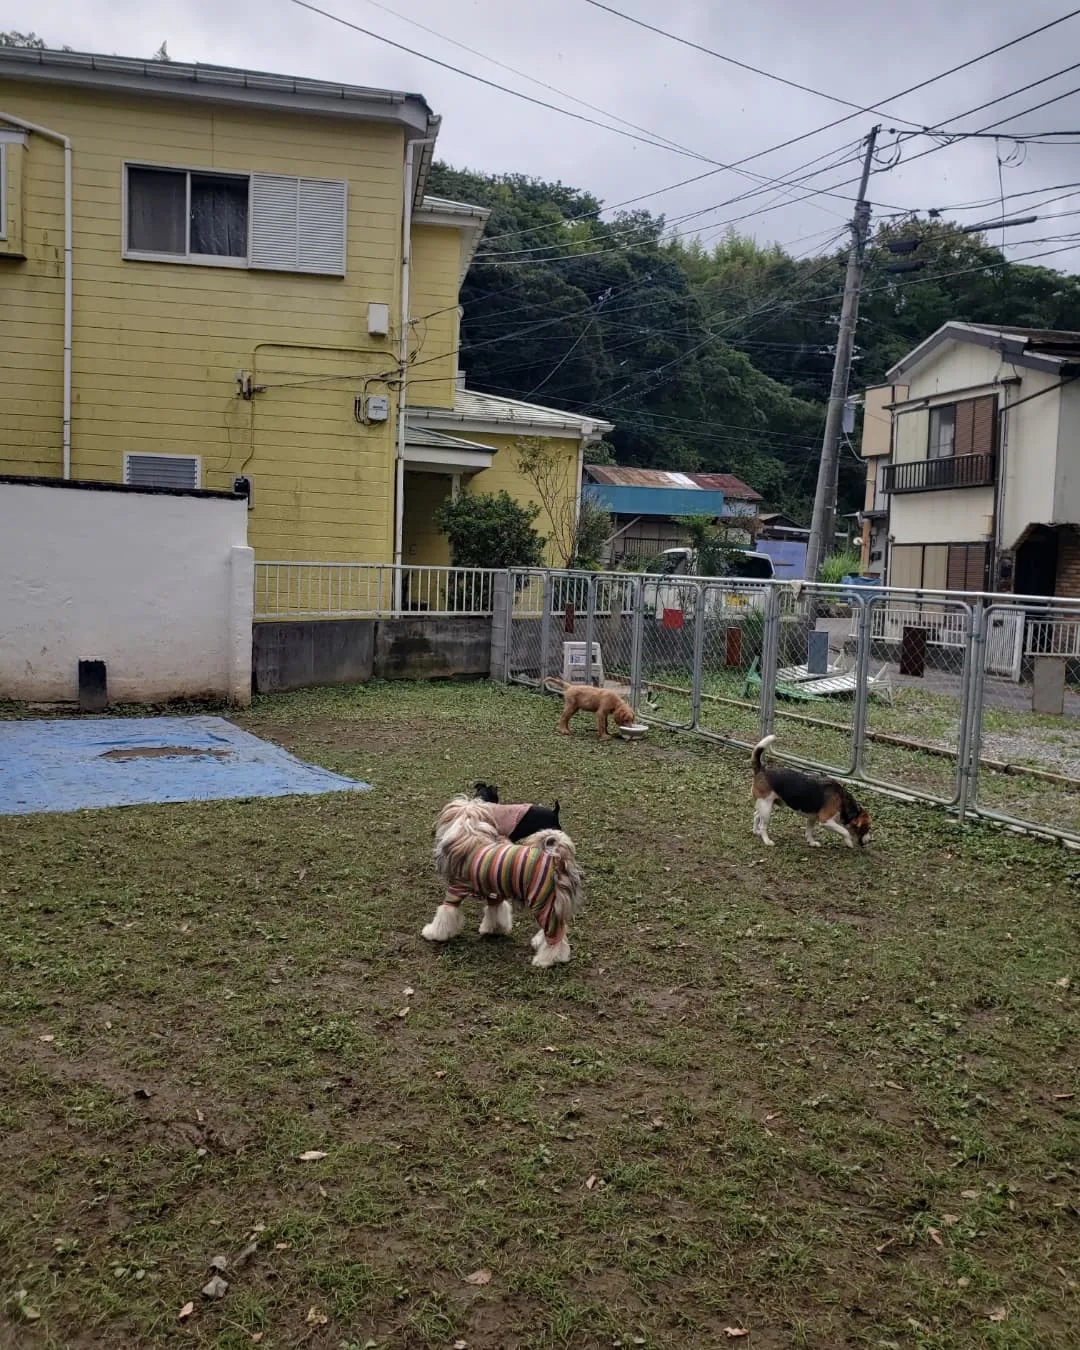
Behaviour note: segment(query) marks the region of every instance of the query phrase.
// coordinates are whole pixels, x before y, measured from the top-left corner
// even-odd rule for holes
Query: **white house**
[[[993,590],[1045,596],[1080,596],[1080,332],[1057,332],[949,321],[888,370],[888,384],[867,389],[862,448],[867,464],[867,489],[863,520],[863,567],[897,587],[961,590]]]

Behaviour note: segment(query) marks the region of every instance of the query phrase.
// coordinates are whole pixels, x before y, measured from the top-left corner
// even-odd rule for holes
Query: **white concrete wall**
[[[991,537],[993,528],[994,493],[991,487],[969,489],[957,489],[892,495],[891,502],[889,532],[895,544],[918,543],[922,544],[984,541]]]
[[[254,554],[247,546],[247,506],[239,500],[0,481],[0,697],[41,701],[75,701],[79,659],[105,661],[110,701],[148,702],[187,696],[215,696],[243,704],[250,700]]]
[[[999,435],[999,476],[1003,471],[1004,492],[1001,513],[1001,547],[1012,548],[1030,524],[1054,524],[1055,490],[1058,456],[1060,393],[1051,389],[1061,381],[1057,375],[1016,367],[1022,378],[1020,386],[1009,391],[1004,407],[1004,430]],[[1045,390],[1041,396],[1010,411],[1008,405]]]
[[[1059,396],[1058,448],[1054,494],[1054,506],[1053,523],[1080,524],[1080,380],[1064,386]],[[1054,395],[1046,395],[1047,399],[1052,399]]]

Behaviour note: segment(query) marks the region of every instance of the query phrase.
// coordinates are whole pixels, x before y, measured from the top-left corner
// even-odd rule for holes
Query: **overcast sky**
[[[589,189],[610,204],[651,192],[714,167],[689,155],[652,147],[527,103],[353,31],[285,0],[168,0],[152,6],[140,0],[0,0],[0,28],[35,29],[50,45],[147,57],[166,39],[172,59],[216,63],[420,92],[444,119],[437,153],[452,165],[489,172],[520,172]],[[730,163],[850,113],[831,99],[798,92],[631,25],[580,0],[365,0],[312,0],[321,7],[430,56],[605,122],[613,114],[711,160]],[[1067,0],[1019,5],[1001,0],[911,0],[900,6],[854,0],[759,0],[756,4],[698,0],[610,0],[615,7],[745,62],[865,106],[898,92],[1069,11]],[[972,130],[1073,89],[1073,95],[1005,125],[1012,131],[1078,130],[1076,141],[1018,149],[1012,141],[970,140],[876,175],[870,188],[876,214],[997,199],[1000,170],[1006,194],[1080,181],[1080,70],[1061,76],[969,118],[960,114],[1071,64],[1080,52],[1080,17],[889,105],[883,116],[864,115],[746,165],[747,170],[776,177],[793,174],[819,155],[827,166],[879,120],[888,128],[899,118]],[[850,214],[850,202],[821,195],[755,215],[737,226],[764,241],[778,240],[800,254],[828,242]],[[1009,231],[1014,258],[1055,251],[1040,261],[1049,266],[1080,271],[1080,249],[1052,236],[1080,233],[1079,193],[1045,207],[1045,213],[1078,212]],[[641,203],[673,220],[753,189],[759,183],[727,170]],[[732,217],[785,199],[775,189],[748,202],[715,209],[677,226],[711,240]],[[812,182],[827,189],[856,174],[851,163]],[[414,25],[421,24],[515,69],[505,70]],[[527,75],[605,110],[595,113],[530,82]],[[1000,214],[995,204],[955,214],[970,223]],[[934,143],[921,136],[903,146],[904,160]],[[1013,214],[1041,197],[1029,195],[1006,202]]]

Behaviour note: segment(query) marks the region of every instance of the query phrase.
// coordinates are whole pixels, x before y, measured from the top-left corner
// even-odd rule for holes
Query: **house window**
[[[126,170],[125,256],[138,260],[190,262],[342,276],[345,272],[347,184],[343,181],[263,174],[237,175],[129,164]]]
[[[928,459],[952,457],[955,449],[956,415],[956,405],[947,405],[934,408],[930,411]]]
[[[201,458],[197,456],[127,452],[124,456],[124,484],[137,486],[182,489],[198,489],[201,483]]]
[[[195,261],[206,259],[246,263],[248,254],[249,178],[130,166],[127,175],[127,252],[172,257]]]
[[[918,590],[981,591],[985,590],[988,545],[984,542],[943,545],[892,545],[889,557],[889,584],[893,587]]]

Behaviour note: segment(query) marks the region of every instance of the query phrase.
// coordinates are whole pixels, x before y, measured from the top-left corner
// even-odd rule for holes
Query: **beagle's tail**
[[[774,743],[776,739],[776,735],[768,735],[761,740],[753,749],[751,760],[751,765],[753,773],[758,773],[762,766],[762,757],[763,753],[768,747]]]

